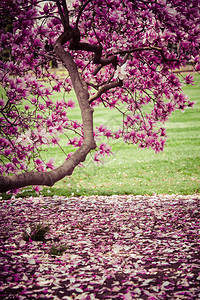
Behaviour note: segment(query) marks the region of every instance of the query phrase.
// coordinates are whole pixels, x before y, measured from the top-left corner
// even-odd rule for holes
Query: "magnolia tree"
[[[1,0],[0,41],[1,60],[0,65],[1,92],[0,105],[0,149],[1,153],[0,164],[0,193],[30,185],[37,187],[42,185],[51,186],[56,182],[66,176],[71,175],[75,167],[85,160],[88,153],[95,149],[94,160],[99,162],[102,156],[111,155],[111,148],[104,139],[121,139],[126,143],[136,144],[140,147],[153,148],[156,152],[162,151],[165,143],[166,135],[164,124],[174,110],[184,109],[193,105],[182,91],[183,84],[193,84],[192,75],[183,76],[183,81],[173,71],[180,71],[189,60],[196,71],[200,70],[199,46],[200,42],[200,0],[118,0],[67,1],[63,0],[42,1],[38,0]],[[93,127],[93,112],[102,103],[105,109],[116,109],[122,116],[121,128],[112,131],[104,125]],[[53,159],[45,161],[42,155],[42,150],[50,145],[61,148],[67,157],[59,167]],[[82,122],[70,119],[70,111],[75,105],[69,94],[73,89],[81,112]],[[66,78],[61,78],[51,70],[52,61],[62,65],[66,70]],[[59,93],[57,101],[51,97],[55,92]],[[74,153],[67,153],[71,146],[75,146]],[[64,136],[65,146],[61,140]]]

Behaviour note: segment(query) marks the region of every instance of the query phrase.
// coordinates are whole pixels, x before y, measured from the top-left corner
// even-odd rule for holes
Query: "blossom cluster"
[[[150,147],[157,152],[163,150],[166,139],[166,131],[163,124],[169,119],[172,112],[178,109],[183,110],[194,105],[182,91],[183,84],[194,84],[192,75],[187,75],[181,80],[173,71],[179,71],[189,60],[195,71],[200,71],[200,58],[199,54],[200,34],[199,19],[200,15],[199,0],[187,0],[183,3],[179,0],[172,0],[168,3],[163,0],[146,2],[137,0],[137,6],[131,1],[96,0],[92,1],[81,0],[75,2],[69,11],[71,26],[78,26],[80,33],[80,41],[92,45],[102,45],[102,57],[109,58],[116,57],[116,64],[109,63],[104,65],[95,73],[96,65],[93,61],[93,53],[85,51],[68,50],[69,43],[65,44],[66,50],[70,52],[80,71],[80,75],[86,83],[91,97],[109,82],[121,83],[117,87],[106,90],[90,104],[94,108],[102,103],[106,109],[116,109],[121,115],[121,120],[120,128],[116,131],[111,130],[105,126],[97,126],[94,131],[95,139],[99,141],[96,154],[94,156],[95,161],[101,161],[100,157],[111,154],[111,148],[106,144],[104,139],[100,143],[100,138],[115,139],[121,138],[128,143],[136,144],[140,147]],[[1,9],[3,16],[3,20],[0,30],[0,50],[1,54],[0,67],[1,94],[0,103],[0,150],[1,154],[0,167],[0,174],[16,174],[25,170],[34,169],[40,172],[56,167],[53,160],[45,161],[42,155],[42,150],[50,144],[61,147],[67,158],[72,145],[76,148],[81,146],[84,140],[82,124],[80,120],[70,120],[69,112],[75,105],[69,94],[72,89],[71,77],[61,78],[52,72],[51,63],[57,59],[53,50],[53,45],[63,30],[62,19],[59,8],[53,1],[46,1],[44,5],[38,0],[19,1],[10,0],[1,2]],[[60,140],[64,137],[68,139],[64,148]]]

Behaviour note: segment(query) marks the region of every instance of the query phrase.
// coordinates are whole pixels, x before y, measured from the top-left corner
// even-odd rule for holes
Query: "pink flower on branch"
[[[42,172],[46,170],[44,163],[41,159],[37,158],[34,162],[35,162],[36,168],[39,172]]]
[[[6,101],[2,98],[0,98],[0,106],[3,107],[5,106]]]
[[[52,158],[49,160],[50,161],[46,163],[47,168],[49,168],[53,170],[55,168],[54,163],[55,165],[55,162],[54,158]]]
[[[24,134],[21,134],[16,141],[16,143],[17,143],[23,146],[27,146],[29,144],[33,144],[33,141],[31,139],[31,133],[32,132],[28,131]]]
[[[67,103],[67,106],[72,109],[75,108],[75,102],[71,99],[69,99]]]
[[[114,75],[114,79],[120,78],[118,79],[123,80],[126,76],[127,74],[128,76],[128,72],[126,71],[127,65],[126,63],[121,66],[117,66],[117,68]]]
[[[185,76],[184,80],[186,84],[190,84],[194,85],[194,75],[188,75],[190,74],[186,75],[186,78]]]
[[[102,143],[99,147],[99,153],[104,156],[106,155],[110,155],[113,153],[111,151],[112,147],[105,143]]]
[[[59,137],[55,136],[54,136],[51,141],[54,145],[57,145],[59,143],[60,139]]]

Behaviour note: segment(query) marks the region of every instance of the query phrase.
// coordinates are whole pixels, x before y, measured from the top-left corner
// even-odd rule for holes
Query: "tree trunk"
[[[56,182],[67,176],[71,175],[76,166],[81,162],[85,160],[87,155],[91,150],[96,148],[96,144],[94,139],[93,130],[93,110],[90,106],[89,101],[89,95],[87,86],[82,79],[78,71],[77,67],[70,54],[63,49],[62,35],[56,42],[54,46],[54,50],[57,55],[62,61],[64,65],[67,69],[69,73],[78,101],[80,107],[83,125],[83,129],[84,139],[83,143],[79,149],[66,161],[60,166],[54,170],[47,172],[27,172],[17,175],[4,176],[0,176],[0,192],[6,192],[13,189],[16,189],[31,185],[39,185],[52,186]]]

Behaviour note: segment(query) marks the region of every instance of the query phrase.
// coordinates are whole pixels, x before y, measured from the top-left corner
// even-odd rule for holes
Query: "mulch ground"
[[[7,200],[0,200],[0,299],[6,299],[121,299],[125,300],[138,299],[200,299],[200,195],[184,196],[169,195],[137,196],[128,195],[122,196],[114,195],[110,197],[100,196],[82,197],[78,198],[74,197],[69,198],[55,196],[51,198],[42,196]],[[49,229],[43,237],[42,241],[35,240],[34,230],[42,227]]]

